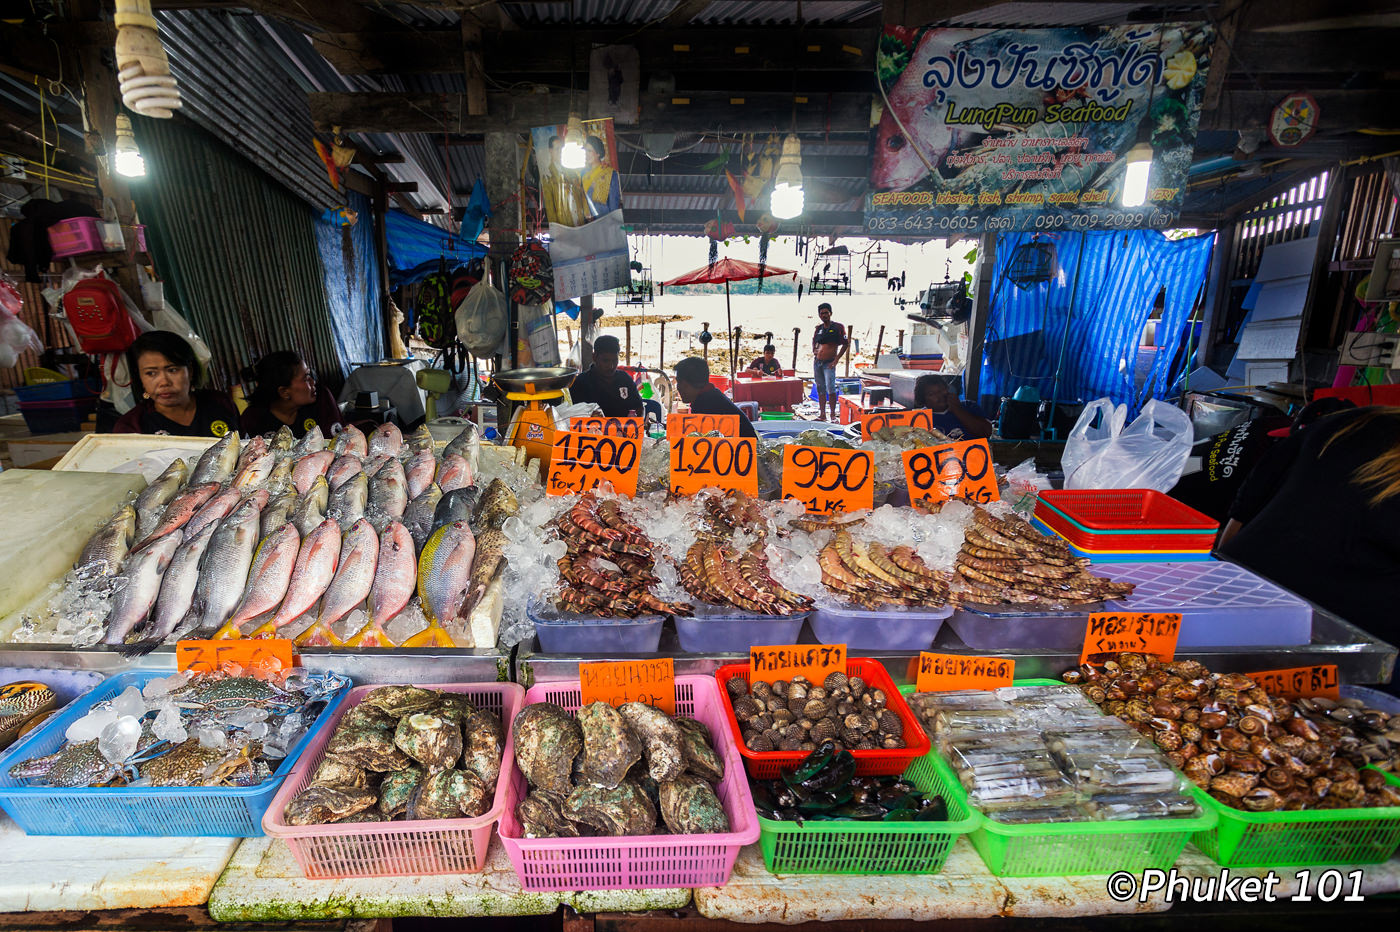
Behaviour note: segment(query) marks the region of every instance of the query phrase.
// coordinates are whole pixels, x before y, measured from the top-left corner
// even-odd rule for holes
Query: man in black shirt
[[[596,339],[593,346],[593,365],[577,378],[570,388],[572,402],[590,402],[597,405],[605,417],[639,417],[643,415],[643,402],[631,377],[618,370],[620,344],[616,336],[604,335]]]
[[[702,357],[689,357],[680,361],[675,367],[677,390],[683,402],[689,405],[692,413],[720,415],[733,414],[739,416],[739,436],[757,438],[756,431],[746,416],[735,406],[733,402],[710,383],[710,369]]]

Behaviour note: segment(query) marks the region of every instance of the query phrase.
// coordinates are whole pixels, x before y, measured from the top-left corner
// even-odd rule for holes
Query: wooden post
[[[520,216],[519,179],[519,135],[512,132],[488,132],[485,137],[485,181],[488,197],[493,207],[493,215],[488,224],[489,248],[488,269],[495,266],[502,270],[519,243]],[[494,359],[497,370],[512,367],[519,343],[519,314],[515,303],[508,301],[508,328],[509,352],[504,361],[499,353]],[[498,428],[503,434],[513,414],[513,404],[502,397],[497,413]]]
[[[794,339],[792,360],[792,369],[796,372],[800,340],[801,328],[793,327]]]
[[[900,352],[904,352],[904,342],[905,330],[901,328],[898,332],[898,349]]]
[[[709,343],[707,342],[702,343],[703,356],[708,366],[708,349]],[[702,332],[708,332],[708,322],[702,322]]]
[[[874,357],[874,364],[878,365],[879,358],[883,343],[883,338],[885,330],[885,325],[881,325],[879,329]]]
[[[373,171],[374,182],[373,217],[376,255],[380,271],[381,316],[383,321],[385,357],[389,357],[389,347],[393,345],[391,330],[397,327],[390,307],[391,301],[389,262],[387,243],[387,221],[388,199],[385,174],[376,167]]]
[[[666,322],[662,321],[660,325],[660,332],[659,353],[658,368],[664,370],[665,366],[664,354],[665,346],[665,334]]]
[[[625,324],[625,365],[631,366],[632,356],[632,324],[629,319]]]
[[[735,326],[731,335],[730,366],[731,379],[733,380],[737,367],[739,347],[742,337],[742,326]]]
[[[592,363],[592,345],[596,337],[596,323],[594,316],[593,295],[589,294],[580,297],[580,363],[581,371],[586,371]]]

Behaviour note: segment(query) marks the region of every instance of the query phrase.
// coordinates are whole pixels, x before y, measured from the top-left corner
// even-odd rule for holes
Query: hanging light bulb
[[[145,177],[146,169],[143,158],[137,145],[130,119],[124,114],[118,114],[115,119],[114,169],[116,173],[126,177],[136,178]]]
[[[575,114],[571,114],[568,120],[568,125],[563,145],[560,151],[560,162],[563,168],[573,170],[581,170],[586,165],[585,148],[585,139],[581,119]]]
[[[796,134],[789,133],[784,140],[776,174],[774,186],[770,201],[770,211],[773,217],[783,220],[792,219],[803,213],[805,205],[805,198],[801,168],[801,154],[800,141]]]
[[[1153,160],[1153,149],[1147,141],[1139,141],[1126,154],[1126,166],[1121,198],[1122,207],[1140,207],[1147,201],[1149,175]]]
[[[167,55],[159,37],[159,24],[151,10],[150,0],[116,0],[114,21],[117,31],[114,49],[123,104],[134,112],[148,117],[168,119],[181,107],[181,96],[175,79],[171,74]]]

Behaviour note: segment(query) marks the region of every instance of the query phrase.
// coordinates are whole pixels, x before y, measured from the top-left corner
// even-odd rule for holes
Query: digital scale
[[[546,475],[549,468],[555,431],[555,420],[551,406],[563,398],[565,389],[570,386],[579,373],[576,369],[564,367],[541,367],[508,370],[496,373],[492,378],[494,383],[515,407],[505,435],[508,443],[526,452],[527,457],[538,458]]]

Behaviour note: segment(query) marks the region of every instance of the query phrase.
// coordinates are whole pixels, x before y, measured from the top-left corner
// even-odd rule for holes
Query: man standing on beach
[[[849,349],[849,341],[844,326],[832,321],[832,306],[824,301],[818,307],[818,315],[821,322],[815,329],[813,337],[813,368],[821,420],[837,422],[838,409],[836,382],[836,369],[839,362]]]

